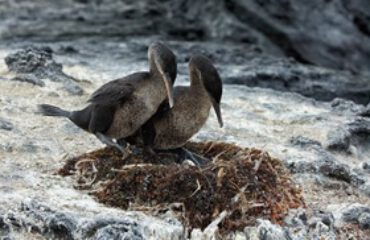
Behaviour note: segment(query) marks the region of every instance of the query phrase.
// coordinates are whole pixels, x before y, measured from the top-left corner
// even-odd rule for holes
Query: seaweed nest
[[[149,211],[153,214],[160,215],[169,211],[178,214],[179,218],[189,229],[196,228],[204,229],[212,223],[217,225],[222,230],[227,232],[237,230],[241,230],[246,226],[254,225],[257,218],[263,218],[268,219],[275,223],[281,223],[290,208],[297,208],[305,205],[301,196],[301,189],[291,179],[289,174],[280,160],[270,157],[268,153],[257,149],[244,149],[232,144],[218,143],[214,142],[200,143],[189,142],[185,147],[189,150],[212,160],[205,166],[200,167],[187,164],[178,164],[179,160],[176,154],[162,154],[157,158],[152,159],[144,154],[140,149],[136,149],[136,153],[124,157],[110,148],[101,149],[68,160],[63,168],[58,171],[60,175],[75,175],[76,183],[75,187],[82,190],[87,190],[96,197],[98,201],[113,206],[131,210]]]

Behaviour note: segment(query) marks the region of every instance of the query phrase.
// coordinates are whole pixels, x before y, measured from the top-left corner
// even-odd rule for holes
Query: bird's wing
[[[111,81],[105,84],[95,91],[91,96],[88,101],[92,103],[99,104],[109,105],[114,104],[121,103],[130,97],[138,86],[142,80],[147,78],[149,74],[142,72],[144,73],[138,73],[132,74],[126,77]]]

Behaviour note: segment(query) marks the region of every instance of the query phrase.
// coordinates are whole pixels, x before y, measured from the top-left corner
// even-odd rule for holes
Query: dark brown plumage
[[[222,93],[222,82],[217,71],[209,59],[201,55],[197,55],[190,58],[189,67],[190,79],[191,83],[190,87],[175,87],[174,90],[175,105],[171,109],[164,105],[158,109],[157,113],[144,125],[141,130],[142,139],[145,145],[154,149],[173,149],[181,147],[195,134],[202,128],[208,118],[210,109],[213,105],[221,128],[223,125],[220,109],[220,104]]]
[[[176,78],[177,70],[176,57],[169,48],[162,43],[152,43],[148,50],[148,55],[150,68],[148,72],[140,72],[129,75],[123,78],[106,83],[93,93],[88,101],[90,104],[85,108],[79,111],[66,111],[57,107],[45,104],[39,105],[39,109],[43,115],[50,116],[54,116],[67,117],[74,123],[81,128],[94,134],[104,143],[116,147],[123,152],[123,148],[112,140],[113,138],[117,139],[126,137],[131,135],[136,131],[156,112],[158,107],[168,96],[170,108],[173,104],[172,87]]]

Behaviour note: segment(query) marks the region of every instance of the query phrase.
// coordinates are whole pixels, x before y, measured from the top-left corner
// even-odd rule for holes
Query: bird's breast
[[[186,143],[189,139],[201,129],[207,120],[210,112],[211,102],[206,98],[203,99],[198,96],[194,98],[192,95],[188,97],[183,99],[176,103],[173,109],[164,117],[154,123],[156,131],[156,137],[154,143],[154,147],[158,149],[167,149],[180,147]]]

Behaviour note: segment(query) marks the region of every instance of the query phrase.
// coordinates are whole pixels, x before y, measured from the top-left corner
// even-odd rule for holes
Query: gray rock
[[[31,140],[25,140],[22,145],[20,149],[21,150],[25,152],[32,153],[36,153],[40,148],[40,146],[38,144]]]
[[[321,146],[321,143],[318,141],[307,138],[302,136],[297,136],[299,137],[294,137],[290,139],[290,143],[296,146],[302,147],[313,146],[311,145]]]
[[[14,81],[26,82],[30,83],[34,85],[41,86],[41,87],[45,86],[45,84],[42,80],[38,78],[33,74],[17,74],[17,76],[11,79]]]
[[[44,83],[38,80],[47,78],[53,81],[60,82],[64,83],[66,90],[73,95],[81,95],[83,92],[82,88],[77,85],[74,78],[65,74],[62,70],[62,65],[54,61],[52,54],[52,49],[49,47],[30,47],[25,49],[9,55],[4,59],[10,71],[21,74],[14,78],[14,80],[30,82],[36,84],[43,86]]]
[[[3,216],[5,215],[2,213],[0,213],[0,236],[4,236],[8,234],[10,229],[9,230],[9,225],[5,223],[5,221],[3,220],[5,220]]]
[[[52,58],[52,49],[48,47],[37,48],[35,47],[29,47],[29,48],[17,52],[13,54],[8,55],[5,59],[5,61],[10,71],[27,74],[28,73],[33,73],[42,78],[49,75],[48,71],[55,71],[53,72],[61,71],[62,67],[61,65],[54,62]]]
[[[352,205],[345,209],[342,213],[342,219],[346,222],[348,222],[357,223],[361,215],[365,213],[370,213],[370,208],[365,206],[359,205]]]
[[[358,187],[366,182],[366,177],[362,177],[362,171],[355,171],[351,169],[349,165],[340,162],[336,159],[334,155],[327,151],[316,141],[302,137],[294,137],[289,141],[294,145],[300,148],[305,149],[311,152],[316,153],[317,157],[314,161],[289,161],[285,164],[288,169],[293,173],[320,173],[325,176],[349,183],[353,185]]]
[[[370,161],[368,162],[364,162],[362,168],[363,166],[363,169],[369,173],[370,173]]]
[[[366,107],[360,114],[361,115],[365,117],[370,117],[370,102]]]
[[[299,93],[305,96],[311,97],[320,100],[329,101],[338,98],[342,98],[349,99],[355,102],[365,104],[370,103],[370,88],[369,77],[358,76],[347,72],[331,71],[323,68],[304,65],[287,59],[267,57],[255,53],[255,57],[246,62],[242,67],[238,68],[238,71],[228,71],[225,73],[224,82],[234,84],[241,84],[252,87],[263,87],[275,89],[281,91],[290,91]],[[340,101],[337,100],[333,102],[333,107],[340,107]],[[342,107],[342,108],[348,109],[348,107]]]
[[[330,105],[333,111],[339,112],[345,114],[360,114],[364,112],[366,108],[363,105],[357,104],[354,102],[353,101],[340,98],[336,98],[331,101],[331,105]]]
[[[347,152],[349,151],[351,136],[351,134],[346,128],[340,127],[339,128],[330,130],[328,133],[327,138],[327,148],[331,150],[333,150]]]
[[[77,235],[82,239],[86,239],[91,238],[104,240],[102,239],[130,239],[139,240],[144,239],[142,232],[143,230],[140,225],[135,222],[128,219],[103,218],[98,218],[93,221],[85,222],[79,229]]]
[[[26,227],[34,229],[40,233],[46,233],[50,236],[54,238],[61,238],[72,239],[75,231],[77,227],[78,222],[76,218],[70,215],[50,209],[48,206],[39,203],[35,201],[24,203],[21,205],[20,212],[25,212],[27,217],[23,219],[17,219],[16,213],[13,218],[23,222],[26,226]]]
[[[79,96],[83,94],[84,92],[83,90],[76,82],[72,81],[66,81],[64,84],[64,86],[65,90],[71,94],[72,95],[77,95]]]
[[[366,152],[370,145],[369,138],[370,140],[370,119],[365,117],[354,117],[349,122],[329,131],[327,137],[327,142],[326,144],[329,150],[340,150],[345,152],[349,152],[349,149],[351,145],[355,146],[362,149]]]
[[[257,229],[255,228],[247,228],[243,231],[246,233],[247,239],[254,240],[262,239],[269,240],[280,239],[285,240],[286,238],[287,240],[285,231],[279,226],[273,224],[269,221],[264,220],[260,220],[257,224]]]
[[[244,232],[248,240],[268,240],[282,239],[293,240],[316,239],[321,239],[323,238],[332,240],[336,239],[335,230],[333,226],[334,217],[329,213],[320,213],[316,212],[313,216],[308,219],[306,224],[302,222],[298,219],[298,215],[296,215],[288,221],[284,227],[272,224],[268,221],[264,220],[259,220],[257,226],[258,227],[249,227],[245,228]]]
[[[362,213],[358,219],[359,225],[361,229],[370,229],[370,213],[368,212],[364,212],[366,213]]]
[[[292,210],[288,216],[285,220],[286,226],[285,230],[290,240],[318,239],[337,239],[336,230],[334,226],[335,218],[332,213],[315,209],[313,212],[307,213],[307,209],[298,209],[296,210]]]
[[[49,239],[98,239],[102,240],[115,239],[131,239],[136,240],[147,239],[151,237],[155,237],[156,233],[153,233],[144,228],[140,221],[128,216],[116,217],[106,217],[98,216],[91,218],[82,218],[73,214],[52,209],[46,205],[35,200],[23,202],[18,211],[6,214],[0,214],[0,226],[5,236],[11,237],[9,228],[16,230],[22,228],[32,230],[29,232],[41,234]],[[174,239],[180,239],[175,235],[182,233],[181,229],[177,225],[173,225],[173,234]],[[171,228],[168,224],[167,228]],[[155,224],[162,224],[160,222]]]
[[[326,176],[332,177],[349,183],[351,182],[351,175],[350,168],[347,166],[349,165],[341,164],[337,163],[335,160],[329,159],[328,160],[321,163],[319,169],[320,172]]]
[[[13,130],[14,127],[12,123],[7,120],[6,120],[2,118],[0,118],[0,129],[4,130],[9,131]]]
[[[319,228],[323,229],[327,232],[331,229],[333,229],[334,219],[333,215],[331,213],[327,213],[320,211],[315,211],[314,216],[309,219],[308,222],[308,226],[312,229],[314,229],[318,227],[318,225],[320,225]]]

